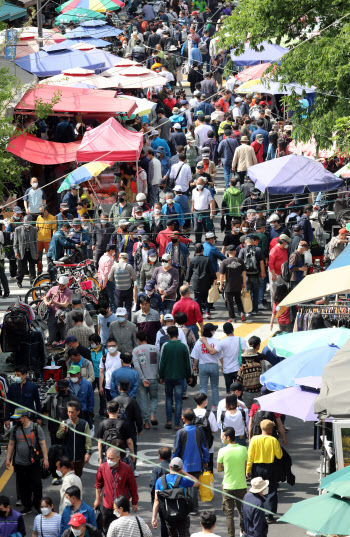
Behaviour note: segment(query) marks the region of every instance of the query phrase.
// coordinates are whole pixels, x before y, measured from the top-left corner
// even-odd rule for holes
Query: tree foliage
[[[295,82],[304,86],[316,86],[316,96],[314,105],[306,118],[302,118],[303,112],[298,105],[296,94],[286,98],[289,108],[296,111],[293,120],[296,126],[292,133],[297,140],[308,141],[313,134],[320,148],[330,148],[336,123],[339,118],[350,116],[350,57],[349,53],[350,37],[350,2],[335,0],[327,1],[302,0],[298,2],[291,0],[240,0],[237,7],[231,16],[226,19],[220,33],[221,43],[228,48],[233,48],[236,53],[243,52],[245,42],[249,40],[250,47],[258,50],[262,40],[291,48],[289,52],[282,57],[280,66],[274,66],[273,78],[277,78],[282,84]]]

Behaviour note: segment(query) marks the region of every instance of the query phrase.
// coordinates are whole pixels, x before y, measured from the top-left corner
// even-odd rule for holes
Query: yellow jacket
[[[283,454],[281,447],[277,439],[270,435],[261,435],[253,436],[253,437],[250,443],[248,451],[247,473],[250,473],[252,464],[262,463],[269,464],[273,463],[275,458],[281,459]]]
[[[46,219],[40,215],[38,217],[36,222],[37,232],[38,232],[37,239],[39,241],[43,241],[47,242],[51,240],[52,236],[57,230],[57,224],[56,217],[50,214],[49,213]]]

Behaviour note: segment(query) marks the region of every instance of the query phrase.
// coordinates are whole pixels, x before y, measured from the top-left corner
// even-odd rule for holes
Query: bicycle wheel
[[[52,286],[51,282],[48,282],[50,283],[39,285],[41,286],[34,287],[29,290],[27,294],[29,296],[31,296],[34,301],[39,299],[42,300],[44,296],[48,293]]]
[[[37,284],[37,282],[39,282],[43,279],[49,279],[49,273],[42,273],[36,277],[33,282],[33,286],[34,288]]]
[[[100,291],[100,287],[99,283],[94,277],[90,276],[86,278],[88,279],[86,280],[91,281],[92,287],[91,285],[90,293],[94,295],[97,299]]]
[[[47,307],[43,301],[42,299],[38,299],[29,303],[29,306],[31,306],[37,318],[44,320],[44,318],[47,312]]]
[[[49,275],[44,274],[43,276],[42,274],[40,279],[38,279],[34,280],[33,288],[44,286],[42,285],[48,285],[52,286],[53,284],[50,279]]]

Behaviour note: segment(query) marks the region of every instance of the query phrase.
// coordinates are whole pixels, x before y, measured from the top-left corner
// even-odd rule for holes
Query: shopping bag
[[[250,313],[252,310],[252,302],[251,298],[250,291],[248,291],[242,290],[241,295],[241,299],[243,304],[243,308],[245,313]]]
[[[199,488],[200,498],[202,502],[205,502],[212,501],[214,496],[212,488],[213,488],[214,482],[214,477],[212,472],[206,471],[199,476],[200,487],[199,485]],[[207,485],[205,486],[202,485]]]
[[[213,303],[217,301],[218,300],[220,296],[219,291],[217,284],[213,284],[209,290],[208,295],[208,299],[207,299],[209,303]]]

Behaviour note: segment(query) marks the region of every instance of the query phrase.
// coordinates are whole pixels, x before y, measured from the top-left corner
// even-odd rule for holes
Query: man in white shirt
[[[241,117],[241,110],[240,108],[242,100],[240,97],[236,97],[234,103],[235,101],[235,104],[232,110],[232,115],[234,120],[239,117]]]
[[[102,397],[106,391],[106,398],[108,403],[112,398],[110,392],[111,379],[113,371],[120,368],[122,365],[120,357],[120,352],[118,352],[118,346],[116,340],[112,337],[107,339],[106,345],[107,353],[105,357],[102,357],[99,366],[100,370],[99,377],[99,392]],[[105,387],[103,385],[105,380]]]
[[[161,165],[160,161],[155,157],[154,149],[149,148],[146,153],[147,156],[150,160],[148,170],[148,176],[149,196],[148,201],[151,208],[157,200],[158,189],[162,178]],[[158,131],[151,131],[154,132],[158,135]]]
[[[167,330],[170,326],[174,326],[175,324],[173,315],[168,313],[164,317],[164,324],[162,328],[157,332],[155,345],[158,351],[162,350],[161,349],[161,338],[165,336],[167,336]],[[183,331],[179,326],[178,329],[178,340],[180,341],[188,347],[185,335]],[[164,346],[164,342],[162,346]]]
[[[200,103],[200,99],[199,98],[201,94],[202,93],[198,90],[195,90],[193,94],[194,97],[189,101],[189,108],[192,109],[198,104]]]
[[[82,483],[80,478],[74,472],[72,463],[67,456],[62,456],[56,463],[56,472],[60,479],[62,483],[60,491],[60,495],[59,514],[62,515],[63,511],[66,506],[65,499],[66,501],[66,490],[72,486],[77,486],[80,490],[82,500],[83,495]],[[60,480],[56,482],[59,484]]]
[[[179,155],[179,162],[173,165],[171,169],[169,177],[175,181],[175,186],[179,185],[182,189],[182,192],[186,195],[189,190],[189,186],[192,179],[192,174],[190,166],[186,162],[186,157],[183,153]]]
[[[200,147],[203,147],[204,143],[208,141],[209,139],[207,135],[209,131],[213,130],[211,126],[205,123],[205,118],[204,114],[202,114],[197,116],[198,122],[199,120],[199,125],[195,128],[195,132],[196,136],[198,134],[200,141]]]
[[[214,441],[214,434],[218,431],[218,427],[216,419],[214,414],[211,410],[207,410],[207,394],[203,393],[198,393],[194,395],[194,400],[197,405],[197,407],[193,410],[197,418],[201,418],[200,423],[196,418],[194,424],[202,427],[207,439],[208,446],[210,457],[209,466],[208,468],[212,473],[213,469]],[[208,426],[210,427],[211,435],[206,432],[206,428]]]
[[[191,211],[194,216],[194,231],[197,243],[201,242],[202,232],[203,234],[203,227],[206,232],[213,231],[213,214],[215,207],[215,202],[209,189],[204,188],[205,183],[203,178],[199,177],[196,182],[196,187],[192,192],[192,200]]]

